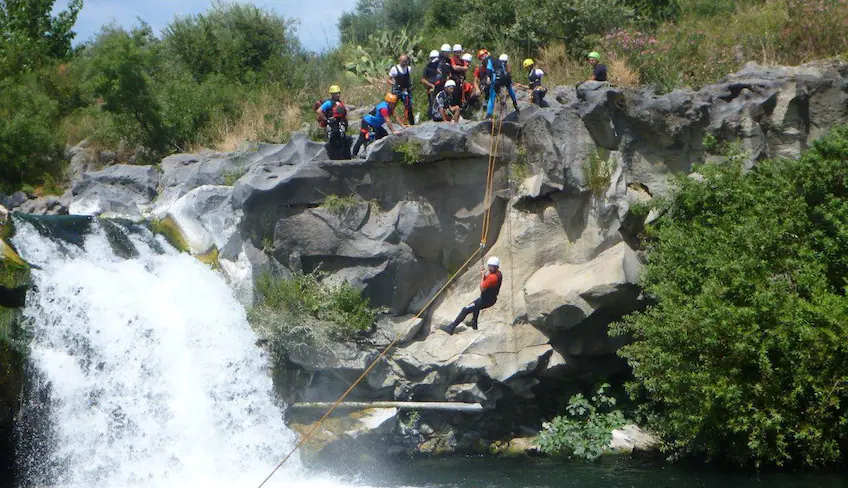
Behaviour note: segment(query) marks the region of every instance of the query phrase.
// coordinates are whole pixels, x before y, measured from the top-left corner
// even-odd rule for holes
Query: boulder
[[[166,216],[170,217],[193,254],[201,254],[206,253],[215,248],[220,251],[225,249],[237,233],[237,226],[240,220],[240,213],[233,209],[231,202],[232,188],[227,186],[217,186],[205,185],[191,190],[167,209]]]
[[[66,157],[69,163],[65,171],[65,176],[68,181],[74,181],[80,178],[84,173],[97,170],[101,167],[97,159],[97,153],[87,138],[74,146],[67,150]]]
[[[18,207],[17,210],[24,213],[40,215],[68,215],[68,207],[64,205],[60,198],[52,195],[43,197],[32,200],[29,200]]]
[[[159,182],[159,175],[155,168],[151,166],[115,165],[99,171],[84,173],[81,178],[74,182],[71,189],[71,202],[69,206],[70,214],[99,215],[106,217],[120,217],[135,220],[139,219],[149,211],[153,200],[156,196]]]
[[[15,209],[21,206],[29,200],[28,195],[22,191],[18,191],[11,194],[8,198],[5,206],[9,209]]]
[[[550,264],[539,269],[524,285],[524,290],[528,321],[538,327],[553,332],[572,328],[588,318],[593,313],[602,308],[614,307],[621,302],[625,302],[634,294],[638,296],[639,292],[637,284],[640,275],[641,265],[634,251],[624,243],[619,243],[588,263],[575,265],[571,264]]]
[[[385,438],[396,430],[398,419],[398,410],[394,408],[372,408],[359,411],[334,415],[324,421],[303,446],[301,450],[307,461],[336,459],[348,457],[351,452],[364,453],[381,453],[385,446]],[[288,425],[302,438],[314,428],[314,424],[306,424],[295,421]]]
[[[608,452],[619,454],[652,453],[657,453],[662,442],[656,437],[634,424],[629,424],[617,429],[612,430],[612,439],[607,449]]]

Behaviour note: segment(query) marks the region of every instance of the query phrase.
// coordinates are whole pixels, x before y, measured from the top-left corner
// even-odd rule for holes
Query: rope
[[[498,148],[503,125],[504,114],[506,105],[505,95],[503,95],[503,88],[498,94],[500,111],[495,115],[496,120],[492,120],[490,136],[490,149],[484,206],[484,210],[483,225],[481,239],[481,245],[487,245],[491,218],[491,207],[494,194],[494,180]]]
[[[495,122],[492,123],[489,160],[484,201],[485,212],[480,246],[472,254],[421,309],[412,320],[418,320],[454,281],[465,268],[480,254],[483,260],[490,225],[491,213],[491,204],[494,193],[494,176],[496,164],[498,146],[503,124],[503,114],[506,104],[506,100],[502,98],[501,102],[501,112],[498,117],[497,134],[495,134]],[[270,479],[302,446],[306,444],[325,421],[347,397],[366,377],[399,341],[402,336],[398,335],[392,341],[334,403],[274,468],[266,478],[256,488],[262,488]]]

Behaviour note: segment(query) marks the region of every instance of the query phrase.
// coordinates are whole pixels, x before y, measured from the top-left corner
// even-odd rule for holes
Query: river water
[[[841,473],[768,473],[734,472],[705,466],[663,465],[624,458],[608,459],[593,463],[554,460],[542,458],[518,459],[498,459],[479,457],[464,458],[404,460],[384,465],[355,468],[344,473],[348,479],[357,479],[355,473],[360,473],[357,481],[366,485],[396,488],[405,487],[448,488],[832,488],[848,487],[848,476]]]
[[[266,358],[258,346],[243,309],[222,277],[202,263],[173,249],[145,229],[124,223],[72,220],[17,220],[14,243],[24,258],[42,268],[32,273],[38,292],[31,294],[24,312],[30,343],[28,380],[18,432],[19,488],[256,488],[296,440],[283,421],[282,407],[275,402]],[[521,461],[474,458],[439,460],[410,460],[382,465],[356,464],[346,471],[335,465],[319,472],[305,468],[296,456],[268,482],[268,488],[415,487],[513,488],[518,487],[696,487],[739,488],[769,485],[773,488],[843,486],[842,478],[834,475],[781,475],[756,477],[605,461],[597,464],[569,463],[535,459]]]

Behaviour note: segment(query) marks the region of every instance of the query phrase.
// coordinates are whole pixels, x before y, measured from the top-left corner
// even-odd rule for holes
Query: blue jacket
[[[376,106],[374,111],[375,115],[367,114],[362,119],[371,126],[376,128],[381,127],[386,123],[386,117],[380,112],[384,109],[387,111],[389,116],[392,115],[392,109],[386,101],[383,101]]]

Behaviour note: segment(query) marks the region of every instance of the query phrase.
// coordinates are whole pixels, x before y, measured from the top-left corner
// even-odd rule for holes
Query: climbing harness
[[[419,311],[412,320],[418,320],[454,281],[467,266],[474,261],[479,254],[482,262],[487,243],[491,217],[491,205],[494,193],[494,178],[497,156],[497,152],[503,124],[503,115],[506,111],[506,99],[501,90],[499,94],[501,111],[492,122],[490,148],[484,205],[483,227],[482,228],[480,245],[423,307]],[[322,426],[324,422],[346,398],[367,376],[400,340],[402,337],[399,333],[380,353],[363,372],[339,398],[332,405],[301,439],[282,459],[273,469],[267,477],[256,488],[262,488],[270,479],[315,433]]]

